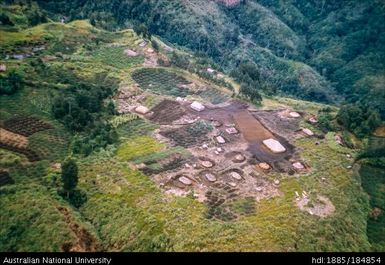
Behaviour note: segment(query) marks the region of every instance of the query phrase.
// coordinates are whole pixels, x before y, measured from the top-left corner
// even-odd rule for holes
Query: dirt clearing
[[[257,120],[248,112],[247,111],[244,111],[234,114],[234,118],[236,123],[237,124],[239,129],[242,133],[245,139],[246,140],[251,143],[258,142],[271,138],[274,138],[273,134],[268,130]]]
[[[177,102],[171,100],[165,99],[153,108],[152,107],[151,112],[153,112],[153,114],[150,118],[150,120],[154,121],[160,124],[169,124],[185,115],[185,112],[182,106]]]

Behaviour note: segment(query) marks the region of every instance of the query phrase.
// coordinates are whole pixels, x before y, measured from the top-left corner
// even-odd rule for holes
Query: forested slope
[[[352,0],[334,1],[313,1],[295,0],[291,1],[265,0],[233,1],[240,3],[227,6],[219,1],[200,0],[188,1],[116,1],[69,1],[39,1],[44,8],[56,14],[68,16],[69,19],[80,18],[90,18],[93,24],[110,29],[123,28],[139,23],[144,23],[152,33],[158,35],[171,42],[209,55],[224,68],[230,71],[241,62],[250,61],[256,63],[263,79],[268,85],[278,89],[282,93],[289,94],[312,100],[333,102],[345,96],[349,102],[368,101],[381,112],[383,119],[385,115],[382,102],[385,93],[377,87],[384,82],[385,31],[383,25],[385,21],[384,15],[384,2],[374,0],[361,2]]]

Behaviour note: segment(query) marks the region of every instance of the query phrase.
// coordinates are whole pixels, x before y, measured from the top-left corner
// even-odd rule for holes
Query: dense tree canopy
[[[61,177],[63,184],[63,190],[67,193],[67,197],[69,197],[69,194],[76,188],[78,181],[78,168],[76,162],[72,159],[68,159],[63,162],[61,167],[62,171],[61,173]]]
[[[319,1],[297,0],[288,2],[273,0],[256,0],[242,1],[237,5],[229,7],[210,1],[200,1],[198,7],[191,1],[137,1],[120,0],[106,1],[76,1],[37,1],[46,9],[59,14],[68,14],[72,19],[99,17],[97,25],[117,28],[132,27],[141,35],[148,38],[150,34],[156,34],[169,41],[208,55],[229,72],[245,61],[251,61],[257,65],[261,79],[265,82],[271,93],[279,92],[294,95],[301,98],[325,102],[340,101],[345,96],[351,104],[359,101],[372,102],[372,92],[380,81],[373,79],[383,76],[385,51],[385,19],[383,15],[385,8],[381,1],[373,0],[363,2],[351,0],[333,1]],[[385,115],[383,108],[385,99],[381,97],[376,99],[374,109],[379,110],[383,119]]]
[[[15,70],[11,70],[8,74],[4,76],[0,76],[0,95],[9,95],[13,94],[19,90],[23,87],[23,75],[22,73]]]

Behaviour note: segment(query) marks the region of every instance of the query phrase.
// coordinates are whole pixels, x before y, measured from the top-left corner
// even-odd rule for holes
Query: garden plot
[[[160,124],[169,124],[185,115],[186,113],[182,107],[178,102],[166,99],[165,99],[153,108],[152,107],[151,112],[153,112],[153,114],[149,119]]]
[[[205,88],[197,92],[197,95],[213,104],[219,104],[227,101],[228,99],[228,97],[222,93],[215,89],[211,88],[206,88],[205,86]]]
[[[290,139],[294,138],[297,134],[295,132],[299,130],[300,126],[299,124],[302,118],[293,118],[289,116],[282,114],[287,112],[287,110],[277,110],[257,111],[253,113],[254,117],[255,117],[266,127],[271,131],[277,132],[281,136]]]
[[[52,161],[59,160],[65,156],[67,151],[68,145],[68,136],[63,132],[57,129],[51,129],[39,132],[32,135],[28,138],[29,140],[28,148],[35,151],[39,158]]]
[[[206,134],[214,128],[207,122],[203,121],[199,121],[191,125],[183,126],[178,128],[160,132],[161,135],[168,138],[172,140],[174,144],[184,147],[191,147],[197,145],[201,143],[209,140]]]
[[[169,153],[168,156],[162,158],[158,158],[151,161],[149,161],[145,163],[145,167],[141,169],[142,172],[148,175],[150,175],[157,174],[161,172],[179,169],[181,167],[182,167],[185,162],[186,157],[184,154],[175,152],[177,153]],[[161,154],[155,154],[158,155],[163,155]]]
[[[10,131],[0,128],[0,142],[9,146],[13,146],[17,148],[26,148],[28,145],[28,138],[22,135],[14,133]]]
[[[148,90],[156,94],[162,95],[166,95],[178,97],[185,97],[189,94],[189,90],[188,85],[192,83],[190,82],[183,77],[171,72],[164,69],[144,68],[137,70],[132,74],[132,78],[139,84],[142,89]]]
[[[139,135],[148,135],[152,133],[155,129],[159,127],[160,126],[147,120],[141,119],[142,118],[138,118],[133,120],[132,120],[119,126],[117,129],[118,134],[122,137],[130,138]]]
[[[121,47],[105,46],[95,51],[93,55],[96,60],[101,62],[101,63],[115,67],[120,69],[127,68],[131,66],[140,64],[144,61],[144,57],[142,55],[130,56],[127,55],[127,47]]]
[[[30,162],[46,159],[53,161],[64,156],[67,148],[67,138],[65,134],[54,128],[49,124],[41,120],[34,117],[24,116],[20,116],[6,120],[3,124],[3,128],[0,128],[1,132],[0,142],[1,148],[14,152],[22,154],[26,156]]]
[[[28,138],[22,135],[11,132],[2,128],[0,128],[0,148],[17,153],[23,154],[27,157],[30,162],[40,160],[39,156],[34,150],[29,148],[29,142]]]
[[[197,82],[196,81],[192,82],[177,74],[162,68],[143,68],[138,70],[137,70],[132,74],[132,78],[139,84],[141,88],[152,92],[159,95],[164,95],[184,98],[189,95],[195,95],[210,103],[215,105],[223,103],[228,100],[228,96],[214,88],[209,86],[205,83]]]
[[[25,155],[30,162],[40,161],[40,158],[36,152],[35,151],[28,148],[20,148],[13,146],[8,145],[1,142],[0,143],[0,148],[13,152],[18,153]]]
[[[9,131],[20,135],[27,136],[27,137],[37,132],[49,129],[53,128],[52,127],[51,125],[39,119],[34,117],[24,116],[19,116],[5,121],[3,125],[3,128]]]

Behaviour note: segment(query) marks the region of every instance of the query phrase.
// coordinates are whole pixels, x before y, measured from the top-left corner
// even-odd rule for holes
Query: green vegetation
[[[183,84],[184,85],[190,84],[185,78],[167,70],[163,69],[141,68],[143,69],[136,70],[132,75],[133,79],[144,89],[148,89],[155,93],[162,95],[166,95],[183,97],[187,96],[189,92],[187,88],[183,88]]]
[[[5,77],[1,76],[0,77],[0,95],[10,95],[15,93],[23,87],[23,75],[14,70],[11,70]]]
[[[356,134],[357,136],[362,137],[366,136],[374,132],[374,130],[378,128],[381,124],[381,119],[377,111],[373,110],[372,108],[358,105],[348,105],[341,107],[337,116],[337,121],[347,129]]]
[[[364,165],[360,170],[360,174],[362,181],[362,185],[365,190],[370,196],[370,203],[371,209],[368,221],[367,229],[367,233],[370,241],[373,245],[373,249],[377,251],[384,251],[385,233],[385,181],[383,173],[383,168],[376,168],[368,165]]]
[[[30,183],[29,185],[21,184],[5,186],[1,188],[0,197],[0,205],[2,210],[1,217],[0,240],[0,249],[4,251],[56,251],[62,251],[62,243],[69,242],[76,240],[68,224],[66,224],[64,216],[56,209],[64,204],[47,192],[46,188],[40,185]]]
[[[124,54],[124,50],[128,48],[126,47],[102,47],[92,52],[96,60],[100,61],[101,63],[109,65],[120,69],[127,68],[140,64],[143,62],[143,56],[140,56],[130,57]]]
[[[63,189],[64,191],[67,195],[67,199],[69,199],[70,195],[76,187],[78,182],[78,168],[76,162],[72,159],[68,159],[63,162],[63,163],[61,167],[61,177],[63,184]]]
[[[372,0],[359,3],[351,0],[333,1],[303,1],[249,0],[228,8],[215,1],[200,0],[192,1],[105,1],[37,1],[17,0],[0,3],[0,64],[6,64],[8,70],[0,75],[0,125],[25,137],[25,149],[0,148],[0,170],[12,179],[0,187],[1,224],[0,229],[0,251],[294,251],[384,251],[384,138],[371,136],[384,119],[383,80],[383,23],[383,6]],[[266,177],[267,181],[279,180],[279,195],[257,201],[250,198],[237,199],[213,212],[207,204],[199,202],[190,194],[184,197],[167,194],[149,177],[183,165],[192,154],[185,148],[211,141],[205,135],[215,129],[210,122],[202,121],[161,132],[171,139],[171,146],[154,138],[160,125],[133,113],[118,115],[114,105],[120,103],[116,93],[119,87],[131,87],[137,82],[141,87],[123,99],[129,105],[140,89],[146,90],[144,97],[135,102],[152,108],[165,98],[194,96],[217,104],[229,99],[231,91],[268,109],[288,108],[304,113],[304,120],[309,113],[318,117],[318,125],[309,125],[305,120],[299,125],[311,128],[320,139],[309,137],[291,139],[309,170],[298,178],[272,170]],[[336,210],[325,219],[302,211],[295,205],[295,194],[306,190],[315,205],[317,195],[327,196]],[[124,54],[125,48],[143,52],[141,36],[158,52],[151,54],[165,60],[162,67],[141,68],[145,55],[129,57]],[[288,95],[324,102],[351,103],[341,108],[282,97]],[[205,88],[198,91],[189,90],[190,79]],[[343,134],[344,146],[336,143],[335,134]],[[162,40],[178,45],[170,51]],[[363,165],[356,176],[357,161]],[[90,19],[69,22],[77,17]],[[67,23],[58,23],[64,15]],[[16,60],[12,55],[24,55]],[[128,27],[135,29],[119,31]]]
[[[330,108],[323,108],[318,111],[318,122],[317,126],[324,132],[333,131],[335,130],[334,117]]]
[[[141,23],[142,24],[138,24],[134,25],[133,29],[135,33],[139,36],[143,36],[141,37],[149,39],[151,40],[151,34],[145,24]]]
[[[46,16],[35,2],[29,1],[30,2],[25,1],[23,5],[17,5],[7,6],[2,3],[0,6],[0,21],[2,26],[7,27],[13,27],[24,28],[36,25],[40,23],[44,23],[48,20]],[[11,2],[9,1],[3,1],[6,2]]]
[[[148,136],[138,136],[140,137],[133,138],[126,142],[125,144],[121,145],[117,151],[117,157],[120,159],[125,161],[130,160],[151,154],[152,154],[161,150],[165,147],[164,146],[160,144],[154,139]]]

